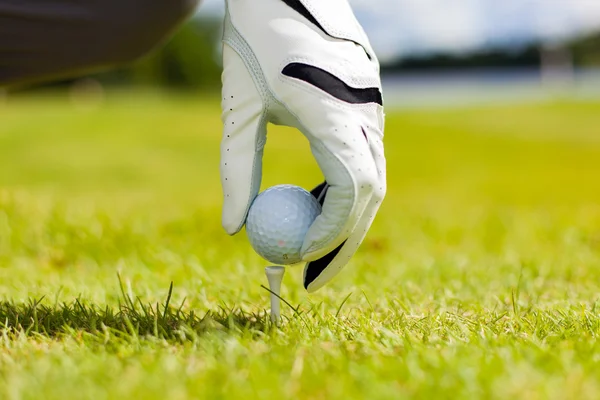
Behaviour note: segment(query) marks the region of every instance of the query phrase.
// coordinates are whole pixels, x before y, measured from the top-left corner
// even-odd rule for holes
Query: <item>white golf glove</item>
[[[316,291],[337,275],[355,253],[369,229],[386,192],[386,166],[383,141],[384,117],[378,61],[365,33],[357,21],[347,0],[226,0],[227,7],[223,41],[223,127],[221,176],[224,198],[222,221],[224,229],[231,235],[238,233],[244,226],[248,210],[260,188],[267,123],[294,127],[300,130],[308,140],[313,154],[327,182],[312,190],[315,197],[325,194],[322,212],[307,233],[302,250],[303,261],[307,262],[304,272],[304,287],[310,292]]]

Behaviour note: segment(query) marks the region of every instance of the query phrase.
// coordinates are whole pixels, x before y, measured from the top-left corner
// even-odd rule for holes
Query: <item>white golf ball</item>
[[[280,265],[288,265],[297,263],[301,261],[300,251],[306,234],[308,230],[321,211],[321,206],[312,194],[300,187],[292,185],[276,185],[259,194],[251,205],[246,222],[246,231],[250,242],[254,250],[262,257],[272,263]]]

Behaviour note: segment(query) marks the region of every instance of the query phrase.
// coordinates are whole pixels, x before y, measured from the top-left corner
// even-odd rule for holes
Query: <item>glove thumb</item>
[[[241,58],[228,44],[224,44],[223,53],[224,70],[222,77],[223,90],[222,94],[222,109],[223,135],[221,143],[221,161],[220,170],[223,195],[222,226],[229,235],[237,234],[244,225],[249,207],[259,191],[262,177],[262,165],[263,151],[266,140],[266,133],[267,115],[262,98],[252,77]]]

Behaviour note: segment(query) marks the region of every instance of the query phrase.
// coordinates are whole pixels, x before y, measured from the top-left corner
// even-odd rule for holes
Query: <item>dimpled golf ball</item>
[[[269,262],[280,265],[288,265],[297,263],[301,261],[300,251],[306,234],[308,230],[321,211],[321,206],[312,194],[300,187],[292,185],[278,185],[270,188],[259,194],[251,205],[246,222],[246,231],[252,247],[259,255]]]

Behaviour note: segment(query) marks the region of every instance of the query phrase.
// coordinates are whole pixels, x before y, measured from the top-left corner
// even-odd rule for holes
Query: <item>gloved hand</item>
[[[224,198],[222,221],[224,229],[231,235],[238,233],[244,225],[248,210],[260,188],[267,123],[296,127],[308,140],[313,154],[327,182],[312,190],[315,197],[325,193],[322,213],[308,231],[302,249],[303,261],[307,262],[304,273],[304,286],[310,292],[316,291],[337,275],[355,253],[370,227],[386,193],[386,166],[383,141],[384,119],[379,63],[365,33],[357,21],[347,0],[227,0],[223,45],[223,98],[222,102],[224,131],[221,148],[221,176]]]

